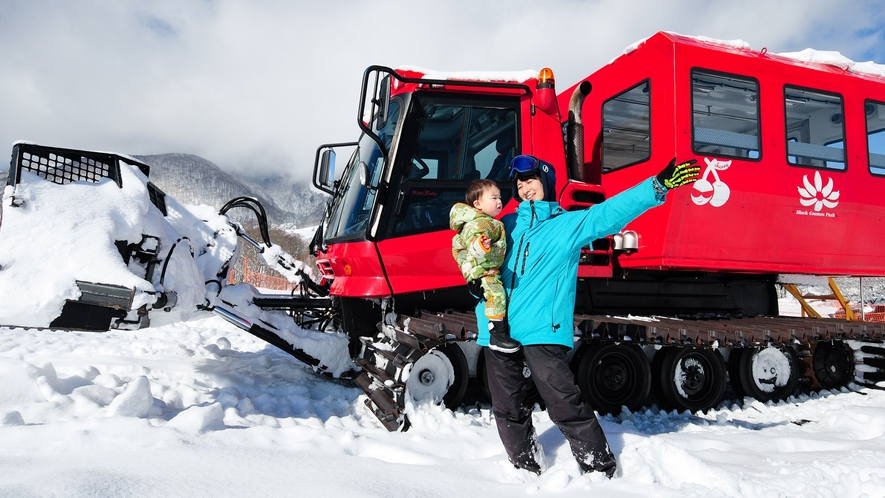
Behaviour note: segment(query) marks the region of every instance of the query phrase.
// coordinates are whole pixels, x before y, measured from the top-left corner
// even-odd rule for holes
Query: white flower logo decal
[[[823,186],[823,182],[819,172],[815,172],[814,177],[814,184],[812,185],[807,176],[803,175],[803,181],[804,187],[798,187],[798,191],[800,195],[800,203],[806,207],[814,206],[813,210],[818,213],[823,207],[834,208],[838,205],[838,200],[840,195],[840,191],[833,191],[833,179],[829,177],[826,186]]]

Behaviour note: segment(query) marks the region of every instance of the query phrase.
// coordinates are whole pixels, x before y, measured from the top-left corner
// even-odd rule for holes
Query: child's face
[[[480,198],[473,203],[473,207],[492,217],[496,216],[502,211],[502,203],[500,191],[497,187],[492,186],[483,190]]]

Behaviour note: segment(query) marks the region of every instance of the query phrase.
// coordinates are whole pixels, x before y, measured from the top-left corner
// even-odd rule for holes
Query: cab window
[[[866,125],[867,141],[869,164],[869,170],[872,174],[877,175],[885,176],[885,103],[870,101],[866,101],[864,107],[866,118]]]
[[[723,73],[716,73],[695,68],[691,73],[692,89],[692,110],[693,152],[702,155],[748,159],[758,159],[760,155],[759,92],[757,81],[746,77]]]
[[[786,86],[784,90],[784,103],[786,118],[787,159],[789,164],[823,169],[846,170],[844,139],[844,115],[842,97],[836,94],[796,87]]]
[[[499,182],[505,202],[510,198],[509,180],[509,160],[518,154],[518,99],[491,100],[453,99],[438,97],[418,96],[412,100],[403,134],[403,142],[398,153],[397,168],[403,172],[398,188],[392,189],[394,207],[390,235],[404,235],[448,228],[450,208],[457,202],[463,202],[466,188],[474,179],[487,178]]]
[[[603,172],[608,172],[650,159],[650,82],[646,80],[604,102],[602,110],[603,129],[602,140],[602,166]]]

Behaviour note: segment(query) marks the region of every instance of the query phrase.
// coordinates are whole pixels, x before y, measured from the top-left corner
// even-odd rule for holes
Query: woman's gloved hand
[[[673,189],[697,181],[699,177],[700,170],[700,166],[693,166],[697,161],[694,159],[676,165],[676,158],[673,158],[670,162],[656,177],[659,184],[669,189]]]

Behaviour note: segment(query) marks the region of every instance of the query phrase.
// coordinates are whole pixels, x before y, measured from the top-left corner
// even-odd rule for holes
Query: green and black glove
[[[669,164],[656,177],[658,183],[668,189],[673,189],[697,181],[699,177],[700,166],[693,166],[697,161],[694,159],[676,165],[676,158],[673,158]]]

